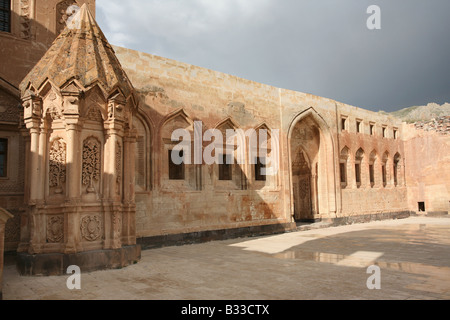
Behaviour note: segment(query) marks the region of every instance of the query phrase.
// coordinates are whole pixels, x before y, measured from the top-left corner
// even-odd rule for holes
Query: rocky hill
[[[394,116],[399,118],[408,123],[413,123],[418,130],[435,131],[441,134],[446,135],[450,135],[450,103],[446,103],[442,105],[434,103],[430,103],[425,106],[415,106],[407,108],[391,113]]]
[[[391,113],[395,117],[399,118],[408,123],[413,123],[425,121],[430,121],[433,119],[437,119],[441,117],[450,116],[450,103],[446,103],[441,105],[434,103],[430,103],[425,106],[415,106],[399,110]]]

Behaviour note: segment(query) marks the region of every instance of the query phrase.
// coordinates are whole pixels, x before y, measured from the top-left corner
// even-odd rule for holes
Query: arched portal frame
[[[331,132],[330,128],[325,121],[317,112],[313,107],[295,115],[289,126],[287,139],[288,153],[290,197],[290,214],[293,220],[294,210],[293,175],[292,165],[295,155],[295,145],[293,149],[292,143],[293,133],[297,126],[302,125],[302,122],[310,122],[317,128],[320,142],[318,146],[317,161],[311,164],[312,174],[314,177],[314,169],[316,169],[317,178],[317,192],[316,197],[311,201],[317,201],[317,212],[314,213],[313,220],[318,220],[332,218],[336,218],[337,204],[337,200],[336,193],[338,180],[336,178],[336,149]]]

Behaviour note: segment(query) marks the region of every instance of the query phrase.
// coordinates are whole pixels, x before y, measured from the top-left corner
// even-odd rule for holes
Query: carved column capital
[[[41,119],[42,115],[42,99],[38,96],[36,95],[32,92],[27,92],[23,98],[22,99],[24,110],[24,117],[25,123],[30,120],[34,120]]]
[[[81,92],[76,89],[73,88],[73,86],[68,86],[71,88],[65,88],[67,89],[61,91],[61,94],[63,98],[63,100],[61,108],[65,118],[73,116],[79,116],[80,112],[81,94]]]

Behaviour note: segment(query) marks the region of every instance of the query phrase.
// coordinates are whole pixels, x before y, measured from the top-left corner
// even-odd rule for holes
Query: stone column
[[[66,118],[66,127],[67,133],[66,150],[67,176],[66,174],[67,184],[67,196],[65,212],[66,230],[65,253],[74,253],[78,251],[79,242],[79,217],[78,208],[81,197],[81,160],[79,139],[80,135],[80,131],[78,125],[78,117]]]
[[[8,220],[14,217],[13,216],[13,215],[8,212],[4,209],[0,207],[0,300],[2,300],[2,291],[3,273],[4,253],[4,241],[5,225]]]
[[[103,192],[105,203],[109,204],[108,208],[105,207],[105,240],[104,242],[105,248],[117,249],[122,247],[123,222],[125,219],[122,198],[122,177],[125,173],[123,168],[128,160],[123,161],[125,151],[122,142],[124,134],[124,124],[127,113],[125,105],[126,101],[120,92],[118,92],[108,99],[108,119],[104,122],[105,138],[106,138],[105,145],[103,173],[104,185]]]
[[[38,179],[40,186],[36,192],[37,198],[35,198],[42,202],[45,198],[46,174],[46,163],[47,155],[48,131],[46,127],[45,120],[41,120],[39,135],[39,151],[38,156],[39,160]]]
[[[103,194],[104,192],[105,205],[109,203],[109,207],[105,207],[105,239],[104,243],[106,248],[117,249],[122,247],[120,236],[122,227],[122,209],[120,195],[121,185],[117,183],[117,179],[121,170],[118,166],[121,165],[122,159],[118,159],[118,157],[122,157],[120,149],[121,147],[120,141],[122,140],[119,134],[119,130],[114,128],[114,122],[109,123],[109,130],[105,126],[106,132],[104,169],[103,173],[104,183]]]
[[[40,227],[37,205],[43,201],[42,192],[43,187],[42,183],[41,170],[43,169],[41,165],[40,150],[41,119],[42,113],[42,100],[32,92],[28,92],[23,98],[24,112],[24,122],[30,134],[29,171],[28,177],[29,197],[26,201],[29,205],[27,215],[29,227],[29,245],[27,249],[31,255],[32,254],[40,252],[41,243],[41,235],[42,231]],[[25,249],[22,245],[20,249]]]
[[[137,133],[133,130],[129,130],[124,139],[124,144],[123,148],[124,152],[123,179],[123,198],[124,208],[123,217],[122,240],[124,245],[132,245],[136,244],[135,221],[135,146]]]
[[[67,194],[64,217],[65,228],[65,244],[64,253],[71,254],[78,252],[81,248],[79,232],[80,228],[79,206],[81,199],[81,168],[80,139],[79,114],[80,94],[77,90],[73,90],[62,91],[63,99],[65,126],[67,134],[66,149],[66,167],[67,172],[66,177]]]

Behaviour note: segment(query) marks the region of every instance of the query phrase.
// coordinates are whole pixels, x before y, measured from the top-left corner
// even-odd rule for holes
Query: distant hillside
[[[441,117],[446,116],[450,116],[450,103],[446,103],[441,105],[434,103],[430,103],[425,106],[414,106],[390,113],[392,115],[403,120],[408,123],[413,123],[421,121],[427,121]]]

